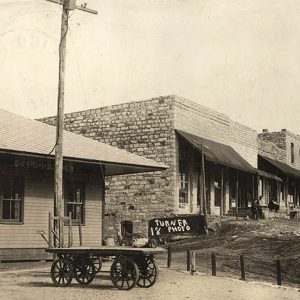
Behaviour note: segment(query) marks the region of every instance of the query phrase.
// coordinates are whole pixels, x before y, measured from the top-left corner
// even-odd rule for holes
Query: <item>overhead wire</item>
[[[86,103],[88,103],[87,99],[87,95],[85,90],[82,78],[81,69],[80,70],[79,60],[77,55],[75,43],[74,43],[70,26],[69,27],[69,22],[70,18],[74,15],[75,12],[74,12],[69,16],[68,17],[64,19],[68,22],[66,22],[67,25],[65,34],[61,37],[59,45],[59,53],[61,50],[61,45],[63,41],[66,37],[67,33],[70,32],[71,40],[72,44],[74,48],[74,54],[76,62],[77,70],[78,68],[79,77],[81,84],[81,88],[82,88]],[[105,182],[105,173],[103,169],[103,165],[101,161],[100,160],[99,164],[103,182]],[[52,154],[52,153],[56,147],[58,142],[58,136],[55,143],[55,144],[51,150],[45,157],[46,158]],[[62,13],[65,18],[65,16],[64,11],[62,6]],[[59,0],[57,2],[59,5]]]

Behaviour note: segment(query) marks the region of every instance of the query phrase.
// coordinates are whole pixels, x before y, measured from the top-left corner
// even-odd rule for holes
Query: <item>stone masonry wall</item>
[[[296,134],[285,129],[280,130],[282,131],[275,132],[271,132],[265,131],[259,134],[258,135],[259,140],[270,144],[270,148],[271,147],[275,148],[272,145],[274,144],[279,148],[283,150],[284,154],[284,162],[292,167],[299,169],[300,169],[300,136]],[[294,163],[292,163],[291,158],[291,146],[292,142],[294,146]],[[267,147],[269,146],[265,146],[266,148],[265,152],[266,151],[270,152],[271,150]],[[276,156],[278,151],[274,149],[275,154],[274,155]],[[263,145],[265,144],[260,144]]]
[[[284,131],[276,132],[263,132],[258,134],[258,138],[263,141],[268,142],[274,143],[278,147],[284,150],[286,150],[286,131],[282,130]]]
[[[129,103],[65,114],[65,129],[126,150],[133,153],[164,163],[171,167],[165,171],[131,175],[113,176],[106,181],[106,204],[105,211],[106,215],[111,214],[116,216],[107,216],[105,222],[105,231],[107,235],[116,234],[121,221],[128,220],[133,221],[133,232],[147,233],[147,221],[152,218],[172,215],[174,210],[175,154],[175,136],[173,128],[173,96],[153,98],[149,100]],[[44,122],[54,125],[56,117],[40,119]]]
[[[280,148],[275,144],[271,142],[267,142],[263,140],[259,139],[258,140],[258,154],[276,160],[286,163],[286,151],[281,148]]]

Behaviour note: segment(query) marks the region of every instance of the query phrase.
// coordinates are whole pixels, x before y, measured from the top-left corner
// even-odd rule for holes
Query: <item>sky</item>
[[[259,131],[263,128],[274,130],[285,128],[300,134],[300,0],[117,0],[89,0],[87,7],[100,11],[97,16],[76,10],[70,13],[67,47],[65,113],[172,94],[178,95],[228,115],[232,119]],[[0,108],[32,118],[56,115],[58,79],[58,46],[60,34],[61,6],[44,0],[0,0]]]

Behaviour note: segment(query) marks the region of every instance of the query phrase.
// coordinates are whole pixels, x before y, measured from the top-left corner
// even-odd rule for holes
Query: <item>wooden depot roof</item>
[[[96,141],[68,131],[64,131],[63,140],[63,155],[65,160],[89,163],[101,164],[105,166],[105,175],[120,175],[124,174],[146,172],[162,170],[168,168],[166,165],[154,161],[128,152],[124,150]],[[55,144],[56,140],[56,127],[12,113],[0,109],[0,153],[8,153],[24,155],[31,155],[45,157],[54,158],[54,151],[49,155]]]

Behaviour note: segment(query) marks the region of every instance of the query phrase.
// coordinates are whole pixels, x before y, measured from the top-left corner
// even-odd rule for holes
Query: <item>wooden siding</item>
[[[49,212],[53,212],[53,175],[51,174],[42,176],[33,174],[25,177],[24,196],[24,224],[0,224],[0,257],[1,255],[1,248],[40,248],[47,247],[46,243],[36,231],[45,231],[47,236],[48,230],[48,216]],[[102,237],[102,210],[103,192],[100,183],[86,183],[86,224],[82,228],[84,245],[101,245]],[[74,244],[78,243],[78,232],[77,226],[74,226],[73,234],[74,238]]]
[[[102,189],[100,185],[90,184],[86,184],[85,207],[85,225],[82,226],[82,231],[83,245],[88,246],[98,246],[102,245],[102,206],[103,202],[101,200],[103,193]],[[79,239],[78,226],[73,226],[73,246],[79,245]],[[67,236],[68,230],[66,226],[64,233],[65,233],[65,241],[67,241]]]

